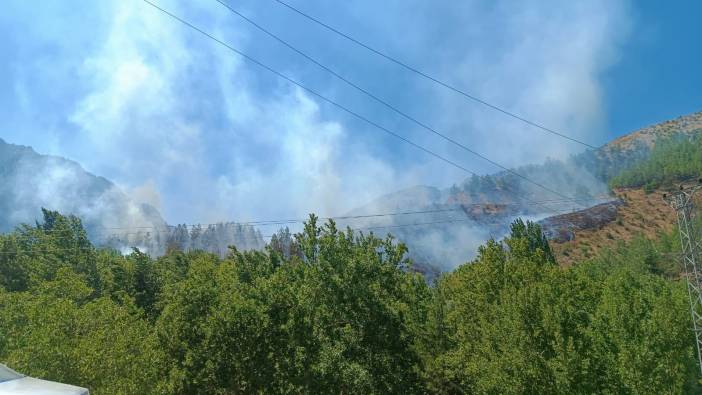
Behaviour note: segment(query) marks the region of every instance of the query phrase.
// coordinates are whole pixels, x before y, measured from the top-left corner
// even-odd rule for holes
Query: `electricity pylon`
[[[664,197],[671,206],[676,211],[681,243],[681,258],[686,277],[694,335],[695,335],[699,367],[702,375],[702,274],[700,264],[700,247],[695,230],[692,223],[694,211],[694,204],[693,199],[696,192],[702,189],[702,184],[692,187],[680,187],[680,190]]]

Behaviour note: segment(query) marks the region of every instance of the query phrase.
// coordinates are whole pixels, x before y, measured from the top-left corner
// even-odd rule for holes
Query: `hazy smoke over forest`
[[[42,152],[56,153],[79,161],[88,171],[112,179],[130,198],[119,214],[132,213],[124,218],[108,218],[103,221],[133,227],[141,222],[142,202],[158,208],[167,222],[189,224],[305,217],[311,211],[323,216],[341,215],[365,207],[381,195],[416,185],[430,185],[444,190],[470,176],[327,106],[303,91],[292,87],[186,29],[141,2],[106,1],[89,5],[95,32],[88,46],[83,35],[76,34],[76,45],[62,48],[66,55],[54,66],[80,76],[80,86],[70,86],[45,72],[38,81],[19,78],[15,87],[28,109],[35,105],[37,84],[54,85],[57,91],[73,91],[60,126],[72,130],[70,139],[17,137]],[[628,2],[595,1],[586,4],[545,2],[539,4],[505,3],[487,6],[480,2],[430,3],[389,2],[386,12],[405,15],[407,9],[416,10],[406,17],[389,19],[371,12],[373,1],[340,5],[338,25],[354,27],[354,33],[383,49],[485,99],[558,130],[590,142],[602,142],[604,118],[600,74],[616,61],[620,45],[629,32]],[[510,167],[542,162],[549,157],[562,159],[583,149],[434,86],[329,35],[316,33],[319,43],[302,49],[451,137]],[[214,4],[194,4],[165,0],[162,5],[177,14],[188,15],[197,25],[377,121],[482,175],[500,170],[382,109],[305,61],[284,52]],[[426,233],[419,240],[428,244],[441,241],[462,256],[487,235],[484,229],[465,223],[449,236]],[[582,189],[546,175],[541,181],[569,195],[585,190],[594,195],[605,190],[592,176],[569,167],[568,177],[582,181]],[[65,169],[57,168],[43,176],[46,197],[59,198]],[[248,2],[241,8],[271,27],[286,14],[260,9],[257,2]],[[86,218],[118,192],[105,193],[89,207],[76,208]],[[291,27],[306,35],[314,28],[297,19]],[[487,40],[497,25],[503,34],[497,43]],[[558,198],[526,187],[538,199]],[[53,60],[44,53],[32,67]],[[391,74],[404,89],[385,83]],[[463,51],[445,51],[460,42]],[[304,47],[296,33],[288,38]],[[261,229],[263,236],[276,229]]]

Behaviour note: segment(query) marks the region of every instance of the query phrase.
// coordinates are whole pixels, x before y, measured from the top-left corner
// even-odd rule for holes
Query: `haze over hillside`
[[[617,139],[597,150],[587,151],[564,160],[548,160],[542,164],[523,166],[511,173],[506,171],[480,177],[474,176],[443,190],[434,186],[417,186],[384,195],[345,214],[348,218],[338,220],[339,226],[380,234],[390,233],[410,246],[410,254],[420,271],[427,272],[449,269],[473,257],[477,247],[489,238],[501,238],[509,231],[508,226],[517,216],[537,220],[583,209],[613,200],[607,182],[615,175],[646,157],[657,140],[681,133],[691,135],[702,130],[702,113],[694,113],[642,129]],[[60,157],[41,155],[28,147],[13,145],[0,140],[0,175],[3,187],[0,191],[0,207],[8,214],[1,219],[0,228],[9,230],[21,223],[32,223],[40,217],[42,207],[79,216],[84,221],[93,241],[120,249],[135,247],[154,255],[163,254],[167,248],[202,249],[224,255],[229,244],[244,250],[263,248],[266,242],[260,231],[251,226],[238,224],[229,218],[222,218],[220,224],[169,226],[154,206],[136,203],[110,181],[87,172],[77,163]],[[402,213],[372,218],[367,215]]]
[[[0,218],[0,231],[6,232],[23,223],[33,224],[42,218],[42,208],[78,216],[82,220],[91,239],[98,245],[107,245],[125,251],[132,247],[137,247],[143,251],[155,255],[163,254],[169,246],[184,249],[203,249],[223,255],[227,253],[227,245],[235,245],[243,250],[263,248],[264,242],[259,232],[249,226],[227,223],[187,227],[170,227],[155,207],[134,201],[109,180],[87,172],[76,162],[56,156],[41,155],[29,147],[10,144],[0,138],[0,210],[3,214]]]
[[[702,112],[697,112],[637,130],[618,138],[596,150],[590,150],[563,160],[548,160],[544,163],[519,167],[514,172],[559,193],[553,193],[506,171],[480,177],[474,176],[443,190],[428,186],[418,186],[386,195],[352,211],[353,214],[366,214],[375,212],[420,211],[440,211],[413,215],[385,217],[363,221],[365,227],[388,226],[393,234],[410,245],[412,257],[421,264],[434,264],[441,261],[443,270],[459,264],[475,254],[477,246],[489,238],[501,238],[509,231],[508,225],[517,217],[539,220],[616,200],[615,195],[611,194],[608,183],[615,175],[646,158],[656,141],[679,135],[691,136],[702,132]],[[402,226],[413,223],[428,223],[424,226]]]
[[[107,228],[165,227],[166,223],[156,209],[150,205],[135,203],[111,182],[104,178],[86,172],[78,163],[58,156],[40,155],[30,147],[14,145],[0,139],[0,206],[4,214],[0,219],[0,230],[9,231],[21,223],[33,223],[42,216],[41,207],[79,216],[84,222],[88,230],[96,237]]]

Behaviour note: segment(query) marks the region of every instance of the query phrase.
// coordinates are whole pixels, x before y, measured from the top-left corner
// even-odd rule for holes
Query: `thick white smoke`
[[[132,195],[135,202],[158,203],[168,222],[202,223],[233,220],[299,218],[312,211],[322,215],[340,215],[387,192],[419,184],[444,188],[461,181],[467,175],[324,105],[319,100],[274,78],[140,1],[107,1],[87,5],[80,11],[94,16],[71,26],[73,37],[84,37],[73,46],[68,39],[53,52],[37,51],[38,63],[64,72],[43,75],[44,81],[54,79],[66,104],[57,111],[55,127],[43,132],[53,151],[77,160],[93,173],[106,176]],[[619,48],[631,28],[627,1],[561,2],[424,2],[406,1],[342,3],[312,2],[303,6],[352,34],[468,91],[526,117],[589,142],[601,143],[604,119],[601,74],[617,59]],[[542,162],[547,156],[561,158],[582,148],[489,110],[401,70],[272,5],[244,1],[241,9],[351,78],[452,137],[509,166]],[[163,0],[159,4],[314,88],[435,151],[483,174],[497,170],[393,115],[251,29],[216,4]],[[14,84],[23,108],[31,108],[50,83],[37,87],[22,79]],[[47,30],[71,30],[61,24],[61,11],[70,14],[74,10],[52,7]],[[59,34],[32,34],[37,43],[52,43]],[[76,81],[73,87],[61,82],[69,75]],[[20,12],[24,6],[18,3],[12,6]],[[49,179],[63,177],[60,170]]]

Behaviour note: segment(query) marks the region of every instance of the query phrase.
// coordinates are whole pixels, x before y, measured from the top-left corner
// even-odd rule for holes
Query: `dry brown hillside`
[[[651,148],[658,139],[665,138],[678,133],[692,133],[702,129],[702,111],[679,117],[675,119],[666,121],[650,126],[646,127],[625,135],[614,140],[605,145],[602,149],[603,153],[614,150],[620,150],[624,151],[638,149],[640,145]]]
[[[658,191],[647,194],[640,189],[618,189],[614,191],[617,197],[621,199],[622,203],[616,207],[615,214],[599,223],[593,224],[587,229],[573,231],[574,235],[573,240],[565,241],[552,240],[551,245],[560,264],[567,266],[591,257],[604,248],[613,246],[620,240],[629,240],[638,235],[643,235],[649,238],[655,238],[661,231],[668,232],[673,229],[676,219],[674,212],[665,202],[662,197],[663,191]],[[574,216],[588,216],[587,210],[560,216],[562,220],[572,221]]]

